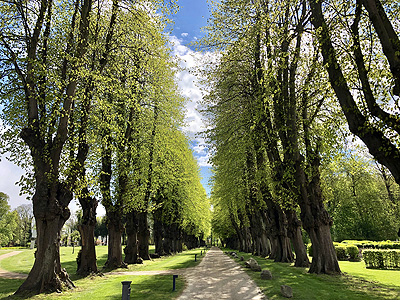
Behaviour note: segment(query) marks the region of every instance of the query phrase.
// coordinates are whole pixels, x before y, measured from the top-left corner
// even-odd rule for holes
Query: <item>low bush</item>
[[[355,261],[355,260],[359,260],[359,250],[357,246],[353,245],[347,245],[346,248],[346,253],[350,259],[350,260]]]
[[[338,260],[347,260],[346,247],[346,246],[339,245],[335,245],[335,249]]]
[[[334,242],[333,244],[335,248],[336,253],[338,260],[344,261],[349,259],[352,260],[359,260],[359,251],[357,247],[353,245],[348,245],[341,243]],[[307,247],[308,254],[309,256],[313,256],[313,251],[312,244],[308,244]]]
[[[363,250],[363,258],[367,268],[390,269],[395,269],[400,268],[400,250],[385,250],[376,249],[372,250]]]

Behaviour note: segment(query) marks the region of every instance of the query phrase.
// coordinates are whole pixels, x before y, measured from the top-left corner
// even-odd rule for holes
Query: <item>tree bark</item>
[[[150,234],[147,217],[147,211],[143,211],[145,212],[137,212],[138,224],[138,231],[137,235],[138,239],[138,249],[139,257],[143,259],[144,260],[150,260],[149,251],[149,244]]]
[[[288,221],[288,236],[291,240],[295,253],[295,267],[309,267],[310,263],[307,254],[306,246],[303,242],[301,228],[301,223],[298,219],[295,211],[291,210],[287,210],[285,213],[287,217]]]
[[[165,255],[164,247],[163,246],[163,237],[164,235],[163,224],[161,220],[162,212],[161,208],[159,208],[153,212],[153,221],[154,219],[153,228],[153,232],[155,247],[155,253],[161,256]]]
[[[126,226],[127,240],[127,244],[125,248],[124,249],[125,257],[124,262],[128,264],[134,264],[141,263],[141,260],[139,260],[138,249],[138,223],[137,212],[135,211],[131,211],[133,212],[128,213],[126,217],[127,221]]]
[[[79,197],[79,201],[81,205],[83,213],[82,221],[78,228],[80,233],[82,242],[81,249],[78,255],[78,263],[77,274],[83,275],[87,275],[91,273],[97,273],[98,271],[96,257],[95,244],[94,229],[96,225],[96,211],[98,202],[95,198],[88,195],[89,191],[87,189],[84,189],[82,197]]]
[[[72,194],[58,186],[59,194],[57,192],[58,200],[49,198],[45,201],[46,194],[50,194],[54,189],[49,189],[47,180],[37,187],[36,192],[33,198],[33,209],[35,217],[37,233],[37,250],[35,253],[35,262],[27,278],[14,294],[19,295],[23,295],[27,293],[36,293],[59,291],[64,287],[72,288],[74,285],[65,270],[61,267],[59,250],[61,237],[60,235],[61,229],[70,215],[68,204],[72,199]]]
[[[108,258],[103,268],[110,269],[114,269],[128,266],[123,262],[122,257],[122,247],[121,242],[123,229],[122,214],[118,211],[106,211],[107,220],[108,224],[107,225],[109,234],[108,243]]]

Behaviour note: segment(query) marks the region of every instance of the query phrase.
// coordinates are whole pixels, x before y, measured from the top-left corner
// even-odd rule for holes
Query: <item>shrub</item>
[[[395,269],[400,268],[400,250],[363,250],[363,257],[367,268],[391,269]]]
[[[335,249],[338,260],[347,260],[346,247],[347,246],[339,245],[335,245]]]
[[[359,250],[357,246],[353,245],[347,245],[346,248],[346,254],[349,256],[350,260],[359,260]]]

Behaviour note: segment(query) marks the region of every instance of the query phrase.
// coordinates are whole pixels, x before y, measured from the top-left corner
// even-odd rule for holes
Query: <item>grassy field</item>
[[[174,299],[180,294],[184,287],[184,279],[180,277],[177,279],[175,292],[172,291],[172,275],[143,276],[113,275],[97,276],[82,278],[75,275],[76,267],[76,258],[79,248],[75,247],[74,254],[72,247],[61,247],[60,254],[62,266],[66,268],[71,278],[76,286],[74,290],[56,294],[40,295],[28,298],[32,299],[120,299],[122,290],[122,281],[132,281],[131,288],[131,295],[132,299]],[[150,261],[146,261],[141,265],[130,265],[128,269],[118,269],[118,271],[164,270],[192,267],[198,264],[204,255],[203,249],[193,249],[176,255],[164,257]],[[29,249],[18,249],[21,253],[15,256],[0,261],[0,268],[10,271],[27,274],[33,264],[34,260],[33,255],[34,251]],[[21,284],[24,280],[5,279],[0,277],[0,299],[4,299],[13,293]],[[97,246],[96,249],[99,269],[103,266],[107,257],[107,247],[103,246]],[[197,254],[197,262],[194,261],[194,254]],[[14,296],[10,299],[19,299]],[[154,251],[153,247],[150,251]]]
[[[302,268],[295,268],[290,264],[280,263],[276,263],[271,260],[255,257],[262,269],[267,269],[271,271],[273,276],[273,280],[261,280],[259,272],[253,272],[247,269],[247,272],[270,299],[287,299],[280,295],[280,285],[290,285],[293,289],[293,299],[316,300],[331,300],[344,299],[348,300],[383,299],[400,299],[400,271],[372,270],[366,269],[363,262],[340,262],[340,266],[345,275],[339,276],[317,275],[307,273],[308,269]],[[245,253],[238,253],[239,257],[244,256],[245,260],[249,259],[252,255]]]

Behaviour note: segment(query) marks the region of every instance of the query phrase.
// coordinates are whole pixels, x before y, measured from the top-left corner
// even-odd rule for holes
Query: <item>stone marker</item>
[[[293,292],[291,287],[286,285],[281,285],[281,287],[280,287],[282,295],[287,298],[292,298],[293,296]]]
[[[257,262],[254,258],[250,258],[245,264],[245,265],[247,268],[251,268],[251,270],[258,272],[262,271],[261,270],[261,268]]]
[[[267,270],[262,270],[261,273],[261,279],[266,280],[270,280],[272,279],[272,275],[271,271]]]

